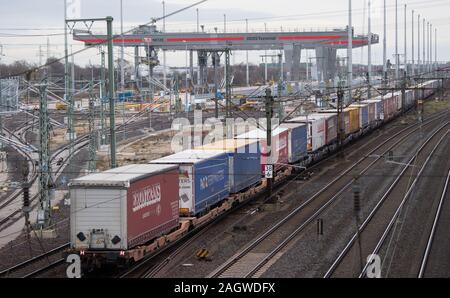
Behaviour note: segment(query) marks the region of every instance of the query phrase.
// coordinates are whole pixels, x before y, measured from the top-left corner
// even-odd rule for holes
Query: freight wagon
[[[178,217],[178,227],[175,227],[177,211],[180,203],[181,184],[175,180],[171,181],[170,177],[186,176],[178,168],[181,159],[177,159],[175,165],[169,164],[167,168],[161,168],[161,173],[151,168],[145,169],[139,172],[140,166],[129,166],[139,168],[126,168],[129,173],[123,176],[123,169],[118,169],[81,178],[73,180],[70,184],[71,195],[73,202],[71,208],[71,248],[68,253],[75,253],[80,254],[82,265],[86,265],[90,260],[98,266],[109,260],[118,265],[123,261],[138,261],[149,255],[178,240],[182,240],[188,232],[194,228],[206,225],[218,216],[230,210],[237,204],[250,200],[265,191],[265,179],[261,179],[261,183],[241,192],[227,196],[217,203],[215,207],[200,217]],[[164,176],[162,182],[167,184],[174,193],[170,196],[161,188],[161,207],[152,207],[142,215],[141,220],[147,220],[147,214],[161,214],[162,210],[166,210],[164,206],[172,206],[173,221],[170,221],[174,228],[169,232],[171,225],[164,227],[167,232],[156,231],[151,227],[145,228],[146,221],[139,227],[145,237],[141,239],[135,236],[140,232],[132,234],[130,239],[127,234],[115,235],[114,229],[104,228],[105,224],[109,222],[113,228],[118,226],[122,227],[122,231],[128,231],[123,227],[131,217],[121,216],[130,210],[124,202],[129,199],[127,195],[129,188],[133,188],[133,182],[160,175]],[[369,101],[377,102],[376,114],[383,120],[383,114],[389,115],[396,108],[393,104],[392,96],[387,96],[382,102],[379,97]],[[152,182],[145,182],[147,189],[144,195],[136,195],[137,203],[151,201],[158,192],[151,189]],[[355,124],[359,125],[359,108],[350,116],[351,109],[346,109],[342,115],[348,115],[348,124],[349,130],[355,130]],[[283,181],[298,168],[287,167],[284,171],[277,172],[274,178],[277,183]],[[320,153],[308,153],[308,159],[302,163],[306,167],[310,166],[315,160],[314,156],[319,156],[328,145],[318,149]],[[429,81],[422,84],[428,88],[436,88],[441,83],[437,81]],[[154,236],[147,237],[147,231],[152,231],[153,235],[161,235],[135,247],[129,248]],[[348,133],[344,144],[350,139],[360,134],[359,130],[353,134]],[[227,165],[228,155],[225,151],[221,164]],[[197,163],[197,156],[191,157],[188,164]],[[76,221],[93,223],[82,227]],[[114,202],[121,202],[119,207],[109,205]],[[420,95],[414,97],[414,101],[424,98]],[[202,179],[205,187],[208,183],[208,179]],[[225,193],[230,191],[224,182]],[[165,217],[155,218],[163,222]],[[434,90],[430,90],[428,96],[432,95]],[[174,175],[169,175],[170,171],[174,171]],[[92,268],[92,266],[83,266],[83,268]],[[96,249],[100,246],[106,249]],[[128,249],[119,251],[120,248]]]
[[[377,97],[376,99],[367,100],[360,102],[364,104],[369,104],[369,122],[370,122],[372,126],[376,125],[380,124],[379,123],[382,119],[381,115],[383,112],[383,102],[381,99],[381,97]],[[373,120],[371,121],[372,114],[373,112]]]
[[[419,93],[422,99],[425,99],[429,97],[433,94],[434,94],[434,88],[438,88],[441,84],[440,81],[436,80],[432,80],[432,81],[423,82],[417,86]]]
[[[279,171],[286,167],[289,163],[288,140],[289,129],[278,127],[272,131],[272,153],[271,160],[275,167],[275,171]],[[241,135],[235,137],[235,139],[248,140],[255,140],[259,141],[260,146],[261,158],[261,172],[263,176],[265,173],[265,166],[267,163],[267,132],[261,129],[257,129]]]
[[[431,80],[433,81],[429,81],[425,82],[417,87],[419,88],[423,88],[423,94],[422,98],[424,99],[429,97],[435,93],[435,89],[441,87],[442,83],[440,80]]]
[[[288,129],[288,161],[290,164],[294,164],[304,159],[307,155],[307,125],[302,123],[284,123],[279,126],[282,128]]]
[[[360,109],[358,108],[347,108],[343,111],[349,112],[350,128],[350,134],[352,134],[356,133],[360,131],[361,126]]]
[[[261,178],[260,167],[261,169],[261,155],[258,141],[254,140],[247,140],[225,139],[226,140],[219,141],[196,148],[196,150],[215,151],[225,151],[228,153],[229,163],[229,185],[230,193],[237,193],[260,182]]]
[[[369,126],[373,126],[375,125],[377,120],[376,115],[376,104],[377,103],[368,101],[369,102],[363,101],[360,102],[360,103],[368,106],[368,122]]]
[[[392,94],[390,94],[386,96],[383,101],[384,106],[383,109],[384,113],[383,116],[383,120],[386,121],[390,120],[395,116],[396,112],[396,102],[395,97],[392,96]]]
[[[343,110],[342,113],[341,118],[340,129],[342,129],[345,135],[349,135],[351,134],[350,125],[350,114],[348,110],[347,111]],[[317,113],[322,114],[328,114],[333,115],[337,117],[338,113],[337,109],[333,109],[329,110],[321,110],[317,111]]]
[[[229,196],[229,164],[227,151],[220,151],[188,150],[149,162],[152,164],[158,164],[175,165],[179,167],[179,192],[180,214],[183,216],[198,216],[207,212],[210,208]]]
[[[414,106],[414,94],[413,90],[407,90],[405,93],[405,101],[406,109],[409,109]]]
[[[292,123],[307,124],[308,126],[308,152],[314,152],[318,150],[326,145],[326,127],[325,118],[321,117],[300,116],[287,121],[288,123]]]
[[[370,105],[361,103],[362,104],[354,104],[350,105],[350,108],[355,108],[359,109],[359,128],[361,129],[365,129],[368,125],[369,127],[369,106]]]
[[[91,174],[71,181],[69,185],[71,201],[70,224],[70,238],[72,248],[80,250],[107,251],[121,251],[130,249],[152,240],[177,228],[179,223],[178,166],[170,165],[130,165],[99,173]]]
[[[309,117],[311,117],[324,118],[325,122],[325,145],[329,145],[333,143],[337,140],[338,133],[337,132],[337,114],[327,114],[313,113],[315,114],[310,114]]]
[[[402,92],[400,91],[398,91],[394,93],[394,95],[396,103],[396,115],[397,115],[402,112],[403,108],[403,103]]]

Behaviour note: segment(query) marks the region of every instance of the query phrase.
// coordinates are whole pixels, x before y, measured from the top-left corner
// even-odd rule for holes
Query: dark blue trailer
[[[149,162],[152,164],[170,164],[179,166],[179,179],[180,215],[185,216],[196,216],[204,213],[210,208],[229,196],[229,162],[228,153],[223,151],[186,150],[182,152]]]
[[[289,158],[289,163],[292,164],[296,163],[302,160],[307,154],[307,146],[308,142],[307,129],[307,125],[300,123],[283,123],[279,127],[288,129],[289,133],[288,136]]]
[[[229,162],[229,173],[230,193],[237,193],[260,182],[261,180],[261,156],[260,147],[257,140],[225,139],[227,140],[218,141],[195,149],[210,151],[215,151],[220,150],[228,152]]]

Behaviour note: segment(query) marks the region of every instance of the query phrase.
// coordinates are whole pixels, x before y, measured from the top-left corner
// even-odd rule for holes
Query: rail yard
[[[286,29],[284,17],[272,21],[281,28],[250,29],[247,18],[245,30],[229,28],[239,22],[223,15],[223,29],[200,23],[199,10],[213,2],[206,0],[180,4],[162,2],[163,16],[141,25],[123,27],[123,11],[127,11],[127,1],[120,1],[120,18],[107,16],[98,10],[95,18],[87,18],[80,10],[85,1],[54,1],[64,5],[64,32],[47,30],[47,61],[39,44],[39,63],[27,61],[0,62],[0,278],[26,278],[197,279],[202,280],[307,278],[450,278],[449,238],[450,202],[450,65],[440,53],[437,29],[415,14],[422,9],[429,12],[436,8],[409,1],[364,1],[363,10],[348,1],[348,12],[334,12],[343,17],[330,29]],[[0,60],[12,51],[4,38],[38,38],[42,35],[3,34],[0,26]],[[178,17],[194,11],[198,19],[190,27],[178,21]],[[52,53],[50,37],[63,39],[64,52]],[[388,34],[386,16],[395,15],[395,39]],[[382,17],[375,17],[384,33],[374,34],[372,4]],[[353,18],[354,14],[364,16],[363,32]],[[398,32],[404,33],[404,46],[399,48]],[[404,29],[399,30],[399,12],[404,16]],[[320,17],[316,10],[310,17]]]

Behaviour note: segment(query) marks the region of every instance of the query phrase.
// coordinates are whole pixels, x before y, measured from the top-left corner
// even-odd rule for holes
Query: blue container
[[[382,100],[376,103],[376,105],[377,117],[376,117],[379,121],[381,118],[381,114],[383,110],[383,102]]]
[[[289,158],[289,163],[293,164],[303,159],[307,154],[307,145],[308,141],[307,130],[307,124],[294,123],[290,124],[291,123],[285,123],[280,125],[281,128],[286,128],[289,132],[288,136]]]
[[[149,162],[152,164],[171,164],[179,166],[179,180],[180,214],[186,216],[195,216],[203,214],[211,207],[229,196],[229,160],[227,152],[221,151],[186,150],[182,152]]]
[[[366,104],[353,104],[355,105],[350,105],[350,107],[354,107],[359,108],[360,112],[360,127],[363,128],[367,127],[369,124],[369,106]]]
[[[361,126],[362,128],[368,126],[369,124],[369,109],[368,105],[364,105],[366,106],[362,106],[360,110],[361,124]]]
[[[123,91],[125,92],[120,92],[118,93],[119,101],[121,101],[122,102],[132,98],[133,96],[133,92],[131,91]]]
[[[196,148],[200,150],[213,151],[219,150],[228,152],[229,164],[229,177],[230,193],[237,193],[260,182],[261,180],[261,157],[260,148],[257,141],[245,140],[226,139],[226,140],[216,142]]]

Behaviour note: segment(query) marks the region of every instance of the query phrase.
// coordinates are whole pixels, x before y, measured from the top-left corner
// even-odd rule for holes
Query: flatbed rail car
[[[129,165],[99,173],[95,173],[74,180],[69,184],[71,199],[70,234],[71,248],[82,251],[90,251],[99,258],[86,259],[88,264],[99,262],[116,261],[110,257],[112,251],[118,255],[122,252],[143,244],[177,229],[179,224],[178,166],[170,165]]]
[[[236,193],[230,194],[221,201],[209,209],[207,213],[189,217],[178,216],[178,226],[171,230],[145,243],[141,243],[135,246],[123,247],[119,249],[93,249],[88,246],[78,246],[76,238],[78,232],[73,227],[73,219],[71,218],[71,246],[70,253],[76,253],[81,256],[82,264],[89,264],[98,267],[108,261],[116,265],[125,264],[132,262],[136,262],[152,254],[174,242],[181,240],[192,230],[206,225],[216,218],[231,210],[234,206],[248,201],[265,192],[266,186],[266,179],[261,178],[260,183]],[[324,144],[322,148],[318,148],[315,153],[310,151],[306,153],[305,158],[301,158],[293,167],[284,167],[275,174],[275,183],[283,183],[292,173],[300,171],[298,166],[307,167],[320,160],[317,151],[333,153],[340,148],[331,151],[328,144]],[[439,81],[428,81],[418,86],[414,93],[414,100],[412,106],[418,100],[426,99],[422,96],[430,97],[435,89],[439,86]],[[354,113],[355,126],[357,125],[359,129],[346,134],[346,137],[342,145],[346,145],[351,141],[363,134],[362,130],[359,128],[360,124],[359,113]],[[379,111],[380,107],[384,108],[387,98],[380,105],[379,98],[371,100],[377,103],[376,113],[379,118],[377,127],[392,120],[394,116],[390,117],[383,117],[383,112]],[[84,228],[87,230],[95,230],[94,226]],[[71,213],[71,217],[75,214],[79,212]],[[327,157],[325,153],[321,158]],[[95,213],[89,216],[95,217]],[[72,188],[76,185],[72,183]],[[179,202],[182,198],[178,198]],[[75,202],[71,204],[79,204]],[[99,209],[94,209],[101,212]]]

